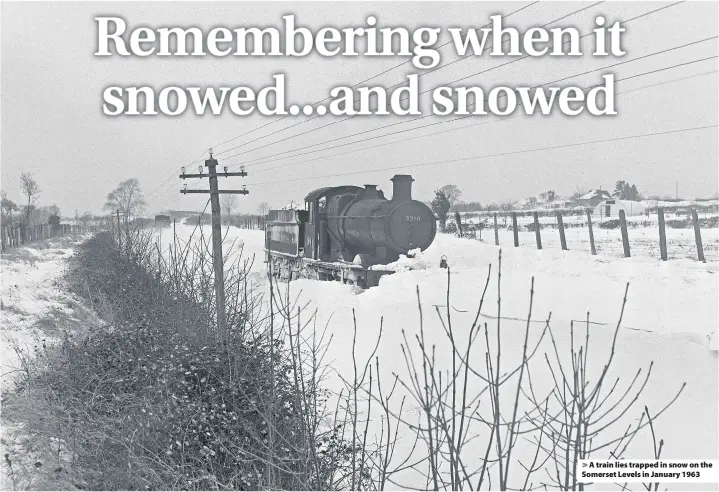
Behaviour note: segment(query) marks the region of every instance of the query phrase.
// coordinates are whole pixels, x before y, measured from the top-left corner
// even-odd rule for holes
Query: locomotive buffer
[[[239,190],[219,190],[218,185],[218,176],[229,177],[246,177],[247,173],[242,165],[240,172],[228,172],[227,166],[223,167],[224,172],[217,173],[218,162],[213,156],[213,150],[209,148],[209,159],[205,160],[205,165],[208,169],[208,173],[203,173],[203,167],[199,166],[199,174],[187,174],[185,167],[182,167],[182,173],[178,176],[182,179],[193,178],[209,178],[209,189],[187,189],[186,183],[180,192],[184,194],[193,193],[210,194],[212,222],[213,263],[214,273],[214,284],[216,296],[217,324],[221,334],[225,328],[226,322],[224,287],[224,279],[221,225],[221,216],[219,194],[238,194],[245,195],[249,193],[245,185]]]

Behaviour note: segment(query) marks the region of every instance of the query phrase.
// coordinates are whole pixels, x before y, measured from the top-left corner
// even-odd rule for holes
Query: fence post
[[[661,259],[664,261],[667,261],[667,249],[665,228],[665,224],[664,209],[660,207],[658,210],[659,232],[660,250]]]
[[[694,208],[691,212],[692,214],[692,218],[694,229],[695,237],[697,248],[698,260],[703,262],[707,262],[704,255],[703,246],[702,242],[701,235],[697,212]]]
[[[560,236],[560,241],[562,250],[567,250],[567,247],[564,227],[562,213],[563,212],[559,211],[555,213],[557,218],[559,228]]]
[[[534,221],[535,235],[536,239],[537,249],[540,250],[542,249],[541,235],[540,230],[540,225],[539,220],[538,213],[536,210],[533,214]]]
[[[516,212],[512,212],[512,226],[513,230],[514,246],[517,247],[519,246],[518,230],[517,223],[517,214]]]
[[[588,225],[589,231],[590,247],[592,256],[593,255],[597,255],[596,251],[593,232],[593,226],[591,216],[592,215],[590,210],[589,207],[586,211]]]
[[[628,236],[627,226],[625,214],[624,210],[619,210],[619,216],[621,231],[624,253],[624,257],[630,257],[630,250]]]
[[[498,229],[497,218],[497,214],[496,211],[493,215],[494,223],[494,229],[495,245],[499,246]]]

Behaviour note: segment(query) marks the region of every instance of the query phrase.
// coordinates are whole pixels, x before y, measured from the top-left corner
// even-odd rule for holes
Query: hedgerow
[[[185,490],[282,488],[287,489],[333,489],[342,465],[348,463],[354,451],[343,439],[344,425],[321,426],[326,395],[317,385],[316,374],[308,374],[297,362],[301,353],[287,349],[284,335],[270,326],[280,315],[263,313],[249,290],[241,289],[242,298],[228,318],[234,321],[225,333],[219,333],[204,301],[212,284],[204,275],[203,260],[184,252],[182,264],[157,258],[151,269],[150,243],[137,233],[132,241],[126,235],[122,251],[109,233],[102,233],[81,244],[66,275],[71,291],[89,301],[105,322],[74,337],[68,333],[55,349],[51,347],[29,364],[33,367],[20,384],[23,391],[41,394],[45,402],[33,421],[34,431],[54,436],[71,456],[69,465],[84,489],[181,489]],[[40,401],[31,396],[24,401]],[[29,421],[29,414],[19,419]]]

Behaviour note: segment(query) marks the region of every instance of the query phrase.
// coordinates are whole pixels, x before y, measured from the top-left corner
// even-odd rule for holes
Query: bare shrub
[[[169,255],[164,255],[151,231],[134,222],[116,225],[110,233],[99,234],[82,245],[73,261],[67,278],[72,290],[100,310],[105,323],[77,336],[66,335],[57,348],[32,361],[14,403],[17,420],[34,421],[34,431],[61,445],[68,457],[58,467],[72,472],[85,487],[96,489],[325,489],[345,483],[333,470],[350,460],[353,452],[342,439],[342,429],[321,427],[324,397],[320,385],[322,339],[313,338],[313,348],[308,353],[298,312],[271,292],[272,302],[263,303],[262,294],[254,292],[247,279],[253,259],[243,259],[238,248],[228,247],[226,285],[227,301],[227,328],[223,334],[216,329],[212,269],[208,240],[200,226],[194,230],[197,236],[184,243],[175,237]]]

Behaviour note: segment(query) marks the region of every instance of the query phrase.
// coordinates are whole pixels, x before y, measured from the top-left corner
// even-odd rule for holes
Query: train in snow
[[[322,280],[336,280],[366,288],[376,286],[382,276],[393,272],[381,267],[399,259],[400,255],[416,249],[424,250],[432,244],[436,234],[436,219],[432,211],[423,203],[412,199],[412,177],[408,175],[396,175],[392,178],[393,190],[391,200],[375,185],[326,187],[315,190],[305,196],[305,210],[269,210],[265,226],[265,253],[273,275],[283,279],[304,277]]]

